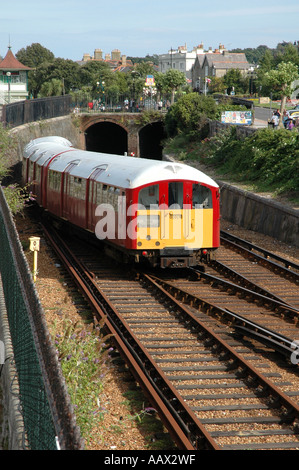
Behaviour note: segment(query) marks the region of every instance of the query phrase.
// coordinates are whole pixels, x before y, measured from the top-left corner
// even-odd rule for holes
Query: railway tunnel
[[[104,153],[122,155],[126,152],[128,152],[128,136],[126,130],[122,127],[117,124],[109,122],[99,122],[89,127],[85,132],[86,150],[90,151],[94,151]]]
[[[148,158],[158,160],[162,160],[163,145],[162,144],[164,138],[166,137],[164,127],[162,122],[154,122],[145,126],[140,130],[139,135],[139,147],[140,157],[144,158]]]
[[[149,158],[161,161],[163,148],[162,142],[165,137],[165,132],[163,123],[161,121],[149,123],[140,128],[137,125],[133,130],[114,122],[100,121],[91,125],[85,129],[85,142],[86,150],[104,153],[121,155],[133,153],[142,158]]]

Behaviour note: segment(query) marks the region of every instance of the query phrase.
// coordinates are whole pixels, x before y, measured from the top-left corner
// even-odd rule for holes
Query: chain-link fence
[[[13,350],[13,357],[8,359],[14,361],[16,367],[20,402],[25,429],[23,442],[25,447],[31,450],[83,449],[83,443],[74,417],[63,377],[61,373],[58,361],[47,327],[42,308],[38,299],[27,261],[25,257],[9,210],[3,193],[0,188],[0,270],[10,333]],[[3,370],[7,366],[4,361]]]

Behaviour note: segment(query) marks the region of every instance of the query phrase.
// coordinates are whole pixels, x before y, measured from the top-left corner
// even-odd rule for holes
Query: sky
[[[149,55],[166,53],[170,50],[185,45],[189,51],[202,42],[206,50],[210,48],[218,48],[220,43],[230,50],[236,48],[255,48],[262,44],[274,49],[280,41],[293,42],[299,40],[298,22],[299,18],[299,0],[282,1],[278,0],[251,0],[244,2],[237,0],[180,0],[53,0],[49,1],[37,0],[3,0],[0,15],[0,55],[5,56],[9,43],[14,54],[36,42],[49,50],[57,57],[74,60],[81,60],[85,52],[93,56],[95,49],[102,49],[104,55],[115,49],[120,50],[122,55],[142,57]]]

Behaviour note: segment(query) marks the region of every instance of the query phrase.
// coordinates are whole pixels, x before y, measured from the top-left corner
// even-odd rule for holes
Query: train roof
[[[36,160],[38,154],[43,154],[38,163],[46,162],[50,155],[58,155],[50,162],[49,169],[60,172],[64,172],[69,165],[68,173],[74,176],[84,178],[89,178],[93,173],[93,179],[108,185],[112,185],[124,188],[136,188],[147,184],[154,183],[166,180],[190,180],[206,184],[214,187],[218,187],[217,183],[204,173],[194,168],[184,164],[173,162],[159,161],[141,158],[91,152],[72,148],[68,148],[64,145],[50,143],[47,151],[44,143],[39,142],[33,147],[31,147],[31,155],[37,148],[37,152],[31,156]],[[73,162],[72,168],[69,166]]]
[[[43,137],[37,138],[31,141],[24,147],[23,155],[26,159],[27,158],[36,150],[36,151],[42,148],[46,150],[50,148],[54,148],[58,145],[57,144],[67,148],[72,147],[72,143],[67,139],[60,136],[45,136],[47,137]]]

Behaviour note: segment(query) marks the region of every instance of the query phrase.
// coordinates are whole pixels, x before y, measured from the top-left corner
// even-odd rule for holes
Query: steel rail
[[[189,324],[189,328],[196,330],[205,335],[213,342],[216,348],[218,348],[218,354],[221,356],[220,349],[223,355],[225,361],[228,355],[230,359],[228,366],[228,370],[236,370],[240,377],[244,377],[246,375],[252,379],[253,384],[259,383],[263,390],[267,390],[267,392],[274,400],[277,407],[277,401],[279,401],[280,405],[286,408],[287,411],[284,417],[282,417],[282,421],[288,422],[292,422],[299,419],[299,405],[292,400],[283,392],[264,376],[257,371],[244,357],[239,354],[208,327],[203,324],[200,320],[187,309],[186,309],[159,284],[159,279],[152,276],[145,275],[152,283],[155,286],[159,289],[161,293],[174,301],[180,309],[180,314],[184,316],[186,320]]]
[[[231,247],[241,250],[258,261],[265,266],[279,271],[283,274],[290,279],[294,280],[295,282],[299,282],[299,273],[290,270],[289,267],[294,269],[299,270],[299,264],[287,260],[273,253],[235,236],[226,232],[221,231],[221,243],[226,244]],[[253,252],[252,249],[264,254],[263,256]],[[279,264],[271,260],[271,257],[282,264]]]
[[[295,341],[266,328],[257,323],[247,319],[244,317],[232,311],[213,304],[170,283],[166,281],[153,276],[150,276],[154,279],[166,289],[174,294],[175,298],[180,298],[180,300],[193,306],[199,305],[212,315],[219,317],[219,316],[245,336],[246,334],[267,345],[272,347],[276,351],[281,353],[290,359],[294,350],[292,347]]]
[[[59,242],[58,246],[49,230],[44,226],[44,231],[57,254],[96,314],[105,319],[105,326],[109,331],[116,346],[135,378],[142,388],[153,406],[157,411],[163,423],[180,449],[187,450],[201,449],[214,450],[221,450],[217,444],[192,411],[187,405],[161,370],[156,365],[120,315],[96,284],[91,273],[87,271],[71,252],[62,239],[58,235]],[[71,263],[69,257],[73,258]]]
[[[257,285],[253,282],[230,268],[221,262],[217,261],[218,260],[214,260],[209,262],[209,266],[210,266],[219,272],[225,274],[231,278],[239,284],[236,285],[241,285],[245,286],[254,292],[256,292],[264,296],[274,300],[282,304],[288,305],[280,298],[269,291]],[[197,271],[200,272],[200,270]]]
[[[230,240],[234,242],[238,245],[244,246],[251,251],[254,250],[259,252],[263,254],[264,257],[268,259],[272,258],[284,265],[285,265],[286,268],[292,268],[298,270],[299,270],[299,264],[292,261],[286,259],[276,254],[254,244],[250,242],[235,236],[225,231],[220,231],[221,237],[221,238],[226,240]]]
[[[244,294],[245,297],[250,297],[262,302],[265,306],[277,312],[284,313],[282,314],[286,315],[297,323],[299,319],[299,310],[286,303],[278,297],[271,295],[267,295],[267,291],[259,288],[256,290],[252,290],[242,286],[220,278],[207,273],[203,272],[199,269],[190,267],[189,270],[195,272],[199,279],[205,279],[209,282],[212,287],[218,287],[219,284],[224,287],[228,290],[236,291],[240,293]],[[256,286],[248,280],[248,285],[253,284],[251,285]]]

